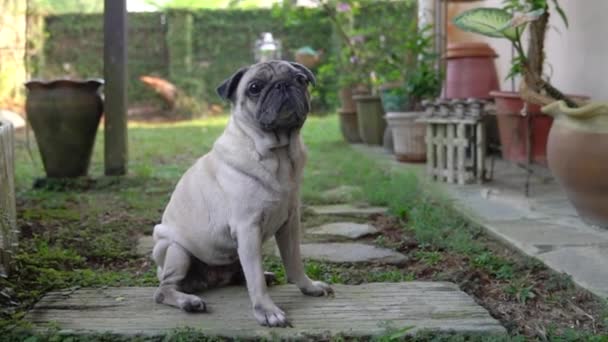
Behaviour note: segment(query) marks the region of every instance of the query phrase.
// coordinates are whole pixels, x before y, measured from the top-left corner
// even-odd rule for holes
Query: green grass
[[[14,292],[21,306],[0,310],[0,333],[22,324],[23,311],[46,292],[55,289],[83,286],[156,286],[154,268],[146,259],[135,254],[136,238],[142,234],[150,234],[155,223],[159,220],[175,184],[186,169],[200,156],[208,151],[225,126],[227,117],[168,124],[134,124],[129,126],[129,174],[124,177],[103,177],[103,131],[98,135],[90,170],[92,180],[34,190],[31,186],[35,179],[44,175],[36,149],[30,157],[23,139],[17,144],[16,177],[20,225],[23,235],[15,261],[15,272],[7,279],[0,279],[0,287]],[[524,303],[534,296],[533,284],[526,283],[525,270],[534,269],[534,264],[522,266],[492,253],[480,238],[481,229],[470,224],[459,214],[428,184],[419,180],[415,173],[383,166],[376,161],[353,149],[341,139],[336,116],[310,117],[303,131],[303,138],[309,150],[309,158],[304,174],[302,197],[305,205],[329,203],[322,195],[323,191],[343,185],[362,187],[363,192],[353,192],[352,202],[388,206],[392,214],[400,218],[404,228],[414,235],[422,249],[415,257],[432,266],[441,262],[441,251],[447,250],[467,256],[473,266],[490,272],[498,278],[512,281],[512,286],[505,289],[505,293]],[[311,277],[335,283],[353,283],[385,281],[414,281],[414,275],[396,267],[372,269],[353,266],[308,262],[305,268]],[[265,260],[266,267],[275,272],[280,283],[285,283],[284,271],[278,258],[270,257]],[[166,341],[185,341],[199,334],[191,330],[171,332]],[[308,215],[304,212],[305,226],[311,226],[324,222],[328,218]],[[438,341],[461,341],[463,336],[436,337]],[[557,279],[562,287],[570,286],[569,279]],[[389,243],[379,238],[378,244]]]

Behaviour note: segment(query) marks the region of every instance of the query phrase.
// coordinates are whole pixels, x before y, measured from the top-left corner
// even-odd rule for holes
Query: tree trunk
[[[531,22],[529,33],[530,34],[527,55],[527,65],[525,66],[524,77],[525,86],[520,91],[522,97],[528,101],[539,104],[545,105],[555,100],[563,100],[571,107],[579,107],[578,103],[569,98],[543,79],[543,68],[545,57],[544,48],[546,32],[550,15],[547,8],[544,14],[536,20]]]
[[[528,72],[525,76],[525,80],[531,90],[540,93],[543,87],[542,77],[543,73],[543,67],[545,55],[544,54],[544,45],[547,26],[549,18],[549,14],[547,10],[540,18],[530,23],[530,29],[529,31],[530,35],[527,55],[528,55]]]

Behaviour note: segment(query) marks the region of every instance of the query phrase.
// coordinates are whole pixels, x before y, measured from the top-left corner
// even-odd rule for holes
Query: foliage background
[[[203,103],[220,104],[220,100],[215,93],[216,86],[238,68],[254,61],[254,42],[262,32],[272,32],[274,37],[281,41],[284,59],[293,60],[293,52],[304,45],[323,51],[322,62],[314,71],[319,79],[318,85],[313,91],[314,107],[316,111],[334,110],[337,105],[338,70],[334,63],[342,45],[328,16],[320,9],[275,6],[267,9],[166,9],[161,12],[141,13],[129,13],[128,53],[129,97],[131,103],[159,103],[156,95],[139,81],[139,76],[152,75],[166,78]],[[40,25],[32,27],[29,34],[32,48],[28,54],[32,78],[74,77],[78,78],[103,77],[103,18],[101,13],[84,14],[60,14],[44,16]],[[398,43],[398,30],[384,30],[387,13],[398,13],[405,30],[410,21],[416,21],[415,8],[410,1],[387,2],[383,1],[370,1],[357,12],[356,17],[361,26],[383,28],[384,32],[370,31],[369,36],[381,34],[388,36],[387,41]]]

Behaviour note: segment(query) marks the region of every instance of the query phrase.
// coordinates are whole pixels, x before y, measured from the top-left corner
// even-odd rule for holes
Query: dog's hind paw
[[[306,287],[300,288],[301,292],[306,295],[319,297],[320,296],[329,296],[334,294],[334,292],[332,288],[327,284],[323,282],[319,281],[312,281],[310,285]]]

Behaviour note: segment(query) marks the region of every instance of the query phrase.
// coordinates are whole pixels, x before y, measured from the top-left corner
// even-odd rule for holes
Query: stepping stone
[[[334,285],[335,297],[306,297],[293,285],[276,286],[269,289],[270,295],[278,306],[284,309],[294,328],[266,328],[258,325],[252,314],[250,301],[245,287],[228,287],[208,291],[203,294],[211,313],[192,314],[152,301],[154,287],[85,288],[74,291],[48,293],[25,317],[40,331],[59,327],[59,333],[106,333],[133,336],[138,334],[146,336],[156,336],[168,333],[171,329],[188,327],[196,329],[209,337],[225,337],[241,339],[299,339],[312,340],[327,339],[327,335],[364,338],[387,334],[387,327],[397,328],[412,327],[407,333],[411,335],[423,329],[433,331],[453,331],[463,333],[505,334],[505,329],[471,298],[452,283],[440,282],[407,282],[403,283],[374,283],[358,285]]]
[[[136,249],[136,253],[139,255],[145,256],[149,256],[151,255],[153,250],[154,244],[153,236],[145,235],[141,237],[140,237],[138,241]]]
[[[373,226],[369,224],[362,224],[350,222],[337,222],[333,223],[325,224],[321,226],[312,228],[306,230],[307,233],[317,235],[333,235],[340,236],[352,239],[356,239],[360,238],[364,236],[378,233],[378,230]]]
[[[371,245],[360,243],[310,243],[301,245],[301,253],[303,257],[314,260],[338,263],[356,263],[360,262],[369,263],[374,263],[393,264],[397,265],[402,264],[408,260],[407,256],[390,249],[382,248]]]
[[[357,216],[366,216],[374,214],[384,214],[388,212],[388,209],[383,207],[359,207],[347,204],[339,204],[337,205],[313,206],[310,207],[315,214],[320,215],[341,215],[350,216],[348,215]]]
[[[329,201],[341,203],[353,201],[357,196],[363,194],[363,191],[361,187],[347,185],[343,185],[323,192],[322,195],[323,198]]]

